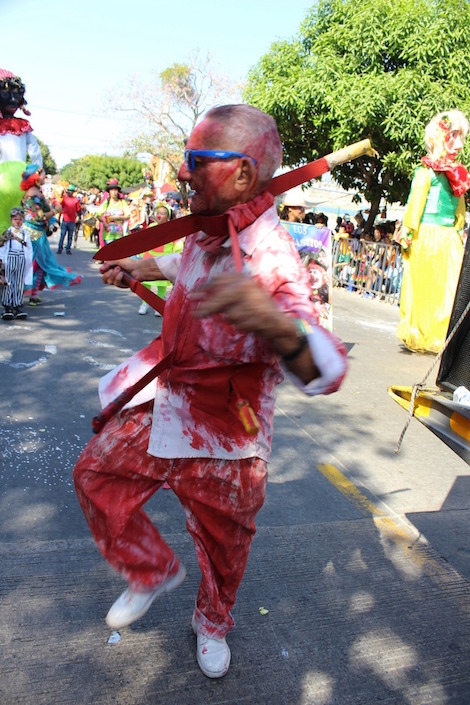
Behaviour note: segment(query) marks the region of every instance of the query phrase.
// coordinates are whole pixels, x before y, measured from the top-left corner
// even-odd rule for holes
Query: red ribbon
[[[230,209],[226,213],[216,216],[205,216],[193,214],[162,224],[157,227],[150,227],[140,230],[137,237],[130,235],[112,242],[95,252],[94,259],[101,261],[110,261],[146,252],[199,231],[207,232],[212,236],[223,235],[229,233],[229,227]],[[329,171],[329,165],[327,159],[323,157],[308,164],[275,177],[270,183],[267,190],[272,196],[276,196],[311,179],[315,178]]]
[[[193,214],[162,224],[157,227],[141,229],[138,238],[131,235],[109,243],[94,255],[94,259],[108,261],[145,252],[199,231],[208,233],[211,245],[226,240],[229,232],[237,272],[242,270],[242,260],[237,236],[237,232],[251,223],[272,204],[274,196],[329,171],[329,166],[326,158],[322,158],[274,178],[267,189],[268,193],[254,198],[242,209],[234,208],[219,216],[202,216]],[[174,354],[173,350],[135,384],[124,391],[92,419],[93,432],[98,433],[111,418],[116,414],[144,387],[171,365]],[[163,314],[165,301],[152,292],[125,272],[122,278],[133,292]],[[240,417],[248,433],[256,433],[258,423],[251,408],[247,407],[247,403],[240,399]]]

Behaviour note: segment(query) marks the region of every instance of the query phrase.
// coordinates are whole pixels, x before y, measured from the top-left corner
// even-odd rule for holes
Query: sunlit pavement
[[[190,539],[184,531],[184,515],[172,491],[161,491],[146,507],[186,566],[189,577],[177,591],[158,600],[141,621],[113,636],[104,621],[107,610],[122,589],[122,582],[102,560],[90,537],[73,492],[71,473],[77,457],[91,435],[91,419],[98,409],[97,379],[158,333],[162,319],[138,315],[139,301],[133,294],[102,286],[88,245],[80,237],[78,250],[59,260],[84,277],[80,287],[43,293],[41,307],[29,308],[27,321],[1,322],[0,372],[1,378],[0,606],[2,658],[0,701],[3,705],[108,705],[220,705],[244,703],[249,705],[467,705],[470,701],[470,593],[469,466],[414,418],[409,426],[400,455],[394,452],[407,413],[386,394],[390,384],[411,385],[422,380],[434,358],[403,352],[395,335],[399,308],[334,289],[334,328],[349,348],[350,373],[340,393],[308,400],[286,382],[278,392],[276,430],[267,500],[258,518],[259,529],[234,611],[237,627],[228,637],[233,656],[229,674],[220,681],[209,681],[198,669],[190,620],[200,575]]]

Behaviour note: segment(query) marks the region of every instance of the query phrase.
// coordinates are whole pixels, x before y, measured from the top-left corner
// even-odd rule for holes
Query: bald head
[[[222,139],[223,143],[213,145],[217,148],[223,148],[244,153],[256,160],[258,166],[256,192],[264,191],[271,180],[276,170],[282,165],[282,147],[276,124],[273,118],[255,107],[243,104],[234,104],[216,107],[207,112],[204,119],[214,121],[217,125],[214,130],[213,139],[215,143]],[[221,128],[219,133],[217,126]]]

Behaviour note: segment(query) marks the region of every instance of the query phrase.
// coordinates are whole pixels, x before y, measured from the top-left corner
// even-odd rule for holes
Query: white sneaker
[[[231,659],[231,653],[225,638],[220,639],[208,637],[198,632],[195,626],[193,614],[192,623],[193,632],[197,635],[197,662],[202,672],[209,678],[218,678],[222,677],[228,672]]]
[[[159,311],[155,310],[154,315],[157,317],[162,317],[162,316]]]
[[[148,308],[148,306],[146,302],[142,302],[138,310],[139,315],[143,315],[147,314]]]
[[[119,629],[129,625],[144,615],[148,610],[155,599],[160,595],[164,593],[170,592],[175,589],[184,581],[186,574],[185,568],[180,564],[178,572],[172,576],[168,577],[164,582],[151,591],[143,592],[137,592],[128,587],[111,607],[106,617],[106,622],[111,629]]]

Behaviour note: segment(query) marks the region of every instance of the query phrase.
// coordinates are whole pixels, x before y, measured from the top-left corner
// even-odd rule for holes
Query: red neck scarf
[[[446,175],[454,195],[458,197],[464,195],[470,188],[470,175],[467,169],[462,165],[455,162],[450,163],[450,164],[443,159],[432,160],[429,156],[425,156],[420,160],[424,165],[432,169],[436,172],[442,172]]]
[[[26,120],[22,118],[10,117],[0,117],[0,135],[11,134],[18,136],[24,133],[33,131],[32,130],[30,123]]]
[[[211,254],[217,254],[221,251],[221,247],[230,235],[233,244],[233,237],[232,233],[236,235],[250,225],[261,215],[272,206],[274,202],[274,198],[272,194],[268,192],[264,192],[245,203],[237,205],[227,210],[225,214],[228,218],[228,232],[226,231],[221,234],[206,232],[209,228],[205,228],[206,233],[204,237],[198,240],[198,245],[205,251]]]

